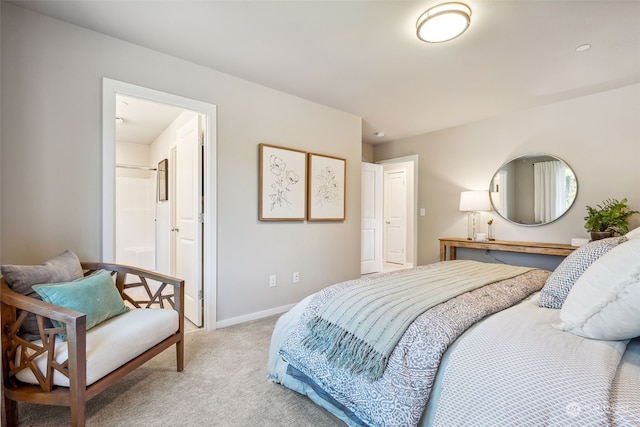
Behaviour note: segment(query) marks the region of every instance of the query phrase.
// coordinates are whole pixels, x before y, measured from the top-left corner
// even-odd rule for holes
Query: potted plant
[[[628,218],[640,211],[630,210],[627,205],[627,199],[625,198],[620,201],[610,198],[599,204],[594,207],[586,206],[588,215],[584,218],[586,222],[584,226],[591,234],[591,239],[596,240],[611,236],[615,234],[622,235],[628,233]]]

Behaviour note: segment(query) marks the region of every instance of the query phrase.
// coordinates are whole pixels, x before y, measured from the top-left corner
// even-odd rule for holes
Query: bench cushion
[[[114,317],[87,331],[86,338],[87,378],[86,385],[90,385],[178,331],[179,325],[178,313],[172,309],[133,309],[123,314]],[[55,359],[59,362],[64,362],[68,357],[67,342],[56,337]],[[39,384],[30,369],[25,369],[15,374],[19,381],[32,384]],[[53,384],[60,386],[69,387],[69,378],[56,371],[53,377]],[[35,359],[38,367],[42,372],[46,367],[46,355],[42,355]],[[19,364],[19,350],[16,356],[16,364]],[[33,343],[41,345],[40,340]]]

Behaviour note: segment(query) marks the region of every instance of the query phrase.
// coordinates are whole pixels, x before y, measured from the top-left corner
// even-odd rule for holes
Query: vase
[[[487,237],[489,241],[495,241],[495,232],[493,223],[491,222],[492,223],[488,223],[487,230]]]

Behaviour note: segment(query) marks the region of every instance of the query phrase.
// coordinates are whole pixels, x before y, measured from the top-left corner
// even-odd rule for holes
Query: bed
[[[591,242],[574,251],[552,272],[543,270],[459,260],[445,261],[417,268],[367,276],[328,287],[308,297],[278,319],[272,336],[268,370],[270,380],[307,396],[350,426],[490,426],[501,425],[604,426],[640,426],[640,235],[640,229],[623,236]]]

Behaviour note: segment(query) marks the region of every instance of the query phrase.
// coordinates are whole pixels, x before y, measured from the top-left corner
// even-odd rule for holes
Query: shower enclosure
[[[153,167],[119,164],[116,167],[116,213],[115,217],[116,225],[116,262],[152,270],[156,270],[156,205],[157,169]]]

